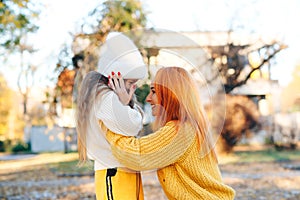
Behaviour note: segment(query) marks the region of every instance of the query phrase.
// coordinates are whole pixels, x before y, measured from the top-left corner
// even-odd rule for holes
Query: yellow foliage
[[[259,56],[257,54],[251,53],[253,54],[250,54],[248,58],[249,58],[249,63],[252,68],[254,68],[258,67],[261,62]]]
[[[258,70],[254,71],[251,75],[251,79],[259,79],[261,75],[260,76],[260,72],[261,71]]]
[[[283,89],[281,97],[282,97],[282,101],[281,103],[283,111],[292,111],[293,109],[293,107],[297,107],[297,99],[299,99],[300,97],[300,86],[299,88],[300,82],[300,65],[296,66],[293,73],[293,80]]]
[[[11,102],[11,91],[7,86],[6,80],[4,78],[0,73],[0,135],[4,135],[7,131],[8,129],[8,122],[9,112],[12,106]]]
[[[257,70],[255,71],[251,74],[251,79],[262,79],[260,78],[265,79],[269,79],[269,73],[265,71]]]

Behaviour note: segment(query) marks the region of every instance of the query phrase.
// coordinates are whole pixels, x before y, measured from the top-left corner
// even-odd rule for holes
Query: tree
[[[205,47],[211,56],[211,59],[218,68],[220,74],[223,78],[223,82],[226,94],[228,94],[234,89],[247,83],[253,73],[259,70],[263,67],[268,65],[270,67],[271,62],[274,57],[282,50],[287,48],[287,46],[279,41],[275,40],[269,43],[262,43],[259,39],[252,44],[251,43],[244,45],[237,45],[230,41],[230,35],[233,31],[228,31],[228,38],[229,42],[225,45],[219,46],[211,46]],[[254,53],[259,58],[256,64],[249,62],[250,58]],[[213,76],[211,81],[219,75],[217,74]]]
[[[31,46],[28,46],[24,44],[19,44],[20,62],[20,71],[19,71],[17,83],[19,92],[22,96],[23,100],[23,115],[26,116],[27,112],[28,97],[30,90],[34,83],[34,75],[37,68],[34,66],[29,64],[25,64],[24,59],[24,52],[26,51],[30,53],[33,53],[34,51]]]
[[[92,29],[92,33],[80,33],[75,36],[74,42],[73,46],[78,46],[76,43],[88,38],[89,42],[85,49],[80,52],[73,52],[76,54],[83,53],[84,59],[84,67],[86,72],[93,70],[96,68],[98,60],[99,48],[103,42],[106,36],[109,32],[114,31],[126,32],[134,30],[145,27],[146,23],[146,14],[139,0],[133,0],[119,1],[111,0],[105,2],[98,7],[95,8],[91,13],[89,17],[94,19],[94,23],[91,23],[91,25],[87,25],[84,28]],[[95,26],[92,24],[96,24]]]
[[[137,101],[144,105],[146,102],[146,98],[150,91],[150,86],[147,84],[143,84],[143,85],[137,88],[135,92],[137,99]]]
[[[27,113],[27,105],[29,89],[32,84],[33,83],[29,83],[29,75],[33,76],[36,68],[24,62],[24,55],[26,52],[30,54],[34,52],[32,46],[27,44],[27,36],[31,33],[38,31],[38,27],[35,20],[38,18],[39,14],[38,8],[40,4],[36,2],[28,0],[16,0],[12,1],[6,0],[2,0],[0,3],[0,33],[1,39],[0,44],[3,50],[4,50],[2,54],[6,54],[11,55],[11,54],[20,53],[20,69],[18,77],[18,85],[19,91],[23,98],[23,112],[25,116]],[[6,61],[9,56],[5,56]]]
[[[0,45],[10,52],[14,52],[19,45],[22,39],[24,33],[31,33],[35,32],[38,28],[33,20],[37,18],[40,13],[36,10],[37,6],[36,2],[28,0],[0,0],[0,34],[1,38]]]
[[[76,70],[70,70],[66,68],[60,74],[58,78],[57,86],[56,87],[58,94],[61,98],[60,100],[63,108],[72,108],[72,104],[73,100],[72,101],[73,94],[73,90],[76,72]]]
[[[260,115],[257,108],[256,104],[252,100],[245,96],[235,96],[227,95],[226,100],[226,116],[223,129],[222,128],[221,134],[222,140],[220,141],[221,143],[222,152],[231,152],[232,148],[237,144],[244,134],[248,133],[251,129],[259,127],[259,117]]]
[[[0,74],[0,117],[0,138],[6,135],[9,129],[9,116],[12,105],[11,100],[11,91],[8,86],[7,83],[2,74]]]
[[[208,82],[213,82],[213,80],[221,75],[222,83],[223,83],[226,95],[226,112],[225,123],[221,133],[221,142],[223,151],[229,152],[239,141],[245,133],[249,132],[250,129],[260,126],[258,118],[259,113],[258,108],[250,97],[231,95],[231,94],[234,89],[246,84],[249,79],[253,77],[254,73],[258,73],[261,79],[263,76],[261,70],[267,67],[268,71],[267,78],[269,81],[271,78],[270,68],[272,65],[274,57],[281,51],[288,47],[279,41],[274,40],[270,42],[264,42],[259,38],[253,42],[251,42],[251,37],[249,37],[249,42],[245,44],[236,44],[231,37],[232,32],[228,30],[228,39],[227,44],[220,46],[209,46],[205,47],[209,53],[211,60],[218,69],[217,73],[212,75]],[[256,57],[255,62],[253,61],[252,57]]]
[[[293,78],[291,82],[284,88],[283,89],[281,97],[282,97],[281,102],[282,100],[282,110],[285,111],[300,111],[300,87],[299,89],[300,81],[300,64],[298,64],[295,68],[293,72]]]
[[[73,70],[77,73],[74,77],[72,91],[71,93],[56,93],[61,98],[72,99],[72,97],[61,97],[65,95],[74,95],[73,99],[76,100],[78,85],[87,72],[96,69],[99,56],[100,47],[108,33],[112,31],[117,31],[124,32],[145,27],[146,23],[146,15],[141,3],[139,0],[132,0],[120,1],[110,0],[101,4],[92,11],[86,20],[89,21],[82,26],[82,31],[79,33],[74,35],[74,41],[73,39],[72,49],[65,47],[61,53],[61,58],[58,63],[56,69],[60,73],[64,73],[65,69]],[[61,91],[65,90],[64,86],[58,88]],[[89,34],[83,30],[90,30]],[[72,52],[74,54],[72,58],[71,57]],[[65,61],[67,57],[68,61]]]

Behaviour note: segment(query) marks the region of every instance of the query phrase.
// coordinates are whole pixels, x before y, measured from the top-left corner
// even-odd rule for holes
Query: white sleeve
[[[136,109],[132,109],[130,106],[126,106],[121,103],[117,95],[113,92],[109,92],[101,97],[101,98],[96,111],[96,115],[97,119],[103,121],[104,125],[113,132],[127,136],[136,136],[142,128],[142,116],[140,112]]]

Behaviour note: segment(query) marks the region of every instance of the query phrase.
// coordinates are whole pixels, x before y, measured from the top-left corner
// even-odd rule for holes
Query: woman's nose
[[[149,93],[146,98],[146,102],[150,103],[151,102],[151,98],[150,93]]]

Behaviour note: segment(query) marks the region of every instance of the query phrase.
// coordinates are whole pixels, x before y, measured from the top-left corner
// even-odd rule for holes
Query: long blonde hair
[[[79,159],[79,162],[82,163],[86,162],[88,160],[87,156],[86,141],[86,136],[88,123],[92,108],[95,104],[96,96],[105,91],[109,91],[108,83],[108,79],[99,73],[95,71],[91,71],[86,74],[81,84],[78,95],[76,113],[75,117],[76,121],[77,139]]]
[[[156,128],[160,127],[164,125],[169,121],[174,120],[178,120],[179,123],[178,128],[183,127],[184,123],[189,123],[197,133],[197,136],[199,141],[201,152],[205,154],[210,152],[212,149],[213,153],[215,159],[216,157],[213,148],[212,140],[211,140],[209,131],[207,118],[202,104],[200,99],[200,95],[199,90],[193,78],[185,69],[178,67],[166,67],[158,70],[154,80],[154,84],[155,92],[157,96],[158,102],[161,106],[160,115],[156,117],[155,124]]]

